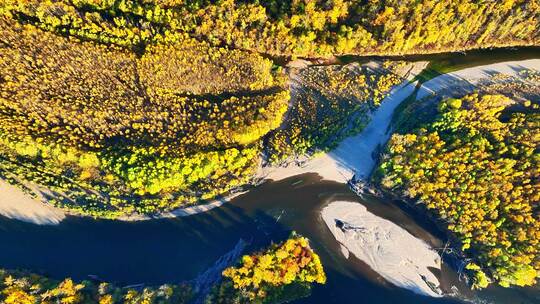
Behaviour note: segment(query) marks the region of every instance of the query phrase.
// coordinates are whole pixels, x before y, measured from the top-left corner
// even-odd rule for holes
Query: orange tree
[[[211,303],[268,303],[281,302],[286,299],[291,300],[297,297],[308,296],[311,283],[325,284],[326,278],[319,256],[310,248],[306,238],[295,235],[282,243],[274,244],[269,248],[261,252],[243,256],[239,265],[235,267],[229,267],[223,271],[224,280],[220,286],[216,287],[208,300]]]

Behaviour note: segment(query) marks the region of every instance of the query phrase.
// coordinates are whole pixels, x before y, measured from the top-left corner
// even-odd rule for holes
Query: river
[[[353,258],[348,260],[343,257],[335,240],[320,217],[319,210],[333,200],[348,200],[364,204],[373,213],[397,223],[414,235],[439,248],[444,242],[444,235],[421,217],[401,208],[401,203],[371,197],[359,198],[343,184],[323,181],[315,174],[305,174],[277,182],[268,182],[235,199],[230,203],[205,213],[182,218],[134,222],[123,222],[85,218],[69,217],[56,226],[40,226],[0,217],[0,243],[4,245],[0,253],[1,268],[25,268],[60,279],[68,276],[82,280],[91,275],[123,285],[143,283],[156,284],[191,280],[210,267],[223,255],[235,247],[240,238],[250,242],[250,249],[261,248],[273,241],[281,241],[293,230],[308,237],[316,251],[320,254],[328,276],[327,285],[315,287],[312,296],[296,303],[360,303],[397,303],[459,303],[463,301],[452,298],[427,298],[403,289],[393,288],[359,261]],[[481,293],[474,293],[461,286],[460,294],[468,298],[488,301],[498,299],[493,303],[538,303],[538,292],[533,289],[504,289],[495,287]],[[443,267],[440,277],[442,282],[458,285],[455,272],[448,267]]]
[[[372,60],[403,60],[412,62],[421,61],[429,61],[430,63],[425,71],[418,77],[421,81],[425,81],[442,74],[477,66],[509,61],[536,59],[540,58],[540,47],[534,46],[529,47],[511,48],[502,48],[473,50],[461,53],[447,53],[425,54],[397,56],[343,56],[338,58],[338,63],[344,64],[352,62],[359,62],[363,63]]]
[[[311,297],[295,301],[301,303],[460,303],[465,299],[480,303],[540,303],[540,294],[538,287],[528,288],[502,288],[494,286],[480,292],[471,291],[459,281],[453,268],[445,264],[438,275],[444,287],[449,291],[454,284],[458,290],[458,297],[430,298],[418,295],[404,289],[392,287],[360,261],[353,258],[345,259],[336,241],[320,217],[320,209],[334,200],[354,201],[365,205],[372,213],[396,223],[415,236],[424,240],[435,248],[442,248],[445,243],[445,235],[423,217],[406,208],[402,202],[366,196],[362,198],[358,197],[344,184],[322,180],[317,174],[303,174],[275,182],[267,182],[234,199],[229,203],[204,213],[180,218],[127,222],[75,217],[69,216],[58,225],[43,226],[26,223],[0,216],[0,268],[22,268],[57,278],[71,277],[78,280],[88,279],[89,274],[121,285],[174,283],[192,280],[209,268],[221,257],[233,249],[241,239],[249,243],[247,250],[253,250],[267,246],[272,241],[280,241],[287,237],[291,231],[296,231],[310,239],[315,250],[320,254],[328,276],[328,284],[315,287]],[[539,49],[525,51],[506,54],[504,60],[540,58]],[[466,62],[456,61],[453,66],[473,66],[474,62],[467,58]],[[486,61],[497,62],[497,58],[490,57],[477,61],[484,65]],[[455,56],[463,59],[464,54]],[[452,69],[452,63],[445,70]],[[433,67],[439,62],[436,58]]]

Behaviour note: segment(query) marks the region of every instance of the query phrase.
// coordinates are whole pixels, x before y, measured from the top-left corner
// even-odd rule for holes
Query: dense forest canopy
[[[75,213],[110,218],[136,214],[152,215],[222,195],[250,182],[260,165],[263,152],[271,163],[333,147],[344,137],[359,131],[369,121],[369,114],[392,88],[405,79],[395,71],[400,62],[384,62],[381,66],[315,67],[287,71],[277,64],[300,58],[316,59],[344,55],[394,55],[443,52],[495,47],[540,45],[540,0],[481,1],[391,0],[384,1],[306,0],[272,1],[238,0],[0,0],[0,177],[32,194],[41,193],[48,202]],[[477,94],[443,101],[433,115],[410,117],[409,128],[392,136],[378,172],[381,187],[422,201],[458,240],[461,249],[475,258],[466,268],[475,272],[475,286],[485,287],[492,278],[502,285],[533,285],[540,270],[539,169],[540,124],[538,99],[524,102],[496,94]],[[224,274],[227,279],[214,293],[217,302],[231,294],[239,301],[260,300],[287,284],[302,288],[326,280],[318,257],[300,237],[243,259],[241,266],[229,268]],[[1,297],[8,303],[13,298],[62,300],[90,290],[92,298],[109,303],[112,298],[89,284],[87,290],[70,280],[52,282],[1,271],[0,275]],[[143,301],[145,294],[116,291],[118,296]],[[190,290],[163,288],[167,294],[184,293]],[[148,296],[163,296],[164,292],[148,289]]]
[[[210,198],[247,181],[258,163],[261,137],[279,126],[288,105],[289,95],[283,75],[274,69],[270,60],[248,52],[215,47],[188,37],[179,37],[174,41],[148,46],[142,56],[122,48],[81,41],[47,32],[29,24],[23,24],[3,16],[0,25],[1,54],[0,61],[0,122],[1,174],[13,181],[30,181],[45,186],[62,195],[55,202],[76,210],[110,216],[135,211],[149,213],[172,208],[193,200],[198,196]]]
[[[488,280],[482,269],[490,274],[500,285],[507,286],[512,284],[521,286],[534,284],[540,267],[540,191],[539,187],[540,165],[540,115],[537,104],[529,101],[518,103],[502,95],[484,95],[472,94],[459,99],[447,99],[439,104],[438,113],[404,134],[394,134],[388,144],[387,154],[381,165],[382,186],[405,194],[422,202],[440,218],[459,240],[464,251],[476,255],[476,264],[470,264],[469,269],[476,271],[476,283],[479,288],[487,286]]]
[[[0,11],[21,21],[34,24],[42,28],[66,35],[73,35],[84,39],[119,45],[142,51],[150,43],[171,39],[171,35],[185,34],[214,45],[225,45],[237,49],[249,50],[276,56],[325,57],[342,54],[379,54],[383,55],[439,52],[499,46],[530,45],[537,44],[540,38],[540,2],[536,0],[514,0],[480,1],[469,0],[447,1],[424,0],[352,1],[339,0],[327,1],[315,0],[269,1],[210,0],[187,1],[117,0],[82,0],[72,1],[4,0]]]
[[[107,282],[97,282],[87,281],[77,282],[69,278],[62,280],[55,280],[42,276],[21,271],[9,271],[0,269],[0,302],[7,304],[29,304],[42,303],[83,304],[106,304],[123,303],[127,304],[146,303],[170,303],[183,304],[188,303],[193,297],[193,289],[187,284],[166,284],[159,286],[145,287],[140,289],[119,287]]]
[[[200,37],[178,24],[202,15],[202,9],[235,8],[231,2],[177,3],[118,1],[4,1],[1,6],[0,35],[2,55],[0,59],[0,173],[2,177],[29,190],[36,184],[52,191],[47,199],[56,205],[77,212],[96,216],[115,217],[136,212],[150,214],[173,209],[203,199],[210,199],[248,182],[255,172],[262,152],[267,152],[271,161],[282,160],[292,155],[329,148],[347,134],[333,135],[347,126],[350,113],[357,112],[357,132],[365,123],[366,115],[401,78],[391,69],[392,64],[375,69],[364,68],[354,72],[326,70],[307,72],[302,76],[310,87],[294,97],[298,101],[289,114],[291,123],[282,126],[290,97],[286,74],[270,60],[250,50]],[[328,102],[318,104],[314,97],[323,94]],[[277,20],[278,14],[272,13],[269,20]],[[258,4],[238,3],[243,7]],[[310,115],[314,108],[318,114]]]

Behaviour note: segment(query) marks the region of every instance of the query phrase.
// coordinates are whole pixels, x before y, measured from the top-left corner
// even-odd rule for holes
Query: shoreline
[[[292,163],[285,167],[268,167],[260,168],[259,176],[277,181],[303,173],[317,173],[324,179],[342,183],[346,183],[354,176],[364,179],[368,178],[376,163],[372,156],[377,147],[385,145],[391,134],[392,116],[397,107],[410,96],[416,93],[416,100],[450,89],[457,84],[467,83],[474,89],[475,85],[482,80],[489,78],[495,73],[500,73],[516,77],[522,69],[531,69],[540,71],[540,59],[529,59],[520,61],[510,61],[468,68],[438,76],[424,83],[417,87],[417,82],[405,81],[391,90],[390,94],[381,102],[381,106],[375,110],[371,121],[361,133],[343,140],[334,150],[305,161],[299,166]],[[376,116],[381,113],[383,121],[378,121]],[[393,110],[386,114],[389,109]]]
[[[249,192],[248,190],[234,193],[221,198],[214,199],[207,203],[182,208],[178,208],[167,212],[163,212],[152,216],[153,215],[136,214],[123,216],[113,219],[116,220],[129,222],[136,221],[154,220],[189,216],[206,212],[219,207],[229,202],[233,199]]]
[[[15,219],[40,225],[54,225],[58,224],[66,217],[66,213],[62,210],[44,202],[44,199],[41,195],[41,199],[34,198],[20,188],[7,182],[7,181],[0,179],[0,215],[4,216],[11,219]]]
[[[540,59],[530,59],[528,60],[503,62],[464,69],[435,77],[416,88],[416,82],[405,81],[393,88],[388,96],[381,102],[381,106],[372,112],[372,120],[361,133],[343,140],[336,149],[306,161],[300,165],[290,164],[286,167],[260,167],[253,180],[271,180],[276,181],[304,173],[317,173],[324,179],[346,184],[354,176],[366,179],[377,163],[371,155],[377,148],[384,145],[391,134],[389,128],[394,111],[400,104],[416,91],[416,100],[450,88],[454,82],[468,82],[472,87],[481,80],[488,78],[495,73],[502,73],[515,76],[523,69],[531,69],[540,71]],[[1,190],[4,194],[0,200],[0,214],[10,218],[37,224],[57,224],[67,216],[84,216],[75,212],[68,211],[52,206],[41,200],[33,198],[18,188],[0,180],[0,182],[12,186]],[[180,208],[150,216],[137,214],[119,217],[115,220],[130,221],[149,220],[187,216],[205,212],[220,206],[245,192],[241,192],[213,200],[205,204]],[[411,73],[410,77],[418,73]]]
[[[414,78],[424,70],[428,64],[425,60],[412,63],[402,82],[392,88],[385,98],[380,102],[380,106],[370,112],[370,121],[360,133],[343,139],[335,149],[321,154],[313,158],[303,158],[301,166],[290,162],[286,167],[280,166],[269,166],[260,168],[257,177],[277,181],[300,174],[309,173],[317,173],[324,179],[342,183],[346,183],[356,175],[365,178],[369,176],[375,164],[375,160],[371,157],[372,153],[378,147],[385,144],[390,136],[388,129],[393,113],[398,106],[414,92],[417,81],[411,82]],[[360,155],[364,156],[369,155],[369,157],[357,157]]]
[[[518,44],[510,42],[511,43],[493,44],[482,47],[442,48],[435,51],[424,49],[419,51],[407,53],[400,53],[398,52],[382,54],[375,52],[368,52],[361,55],[350,53],[346,53],[338,55],[313,57],[303,56],[296,57],[300,60],[303,60],[310,63],[310,65],[325,65],[340,64],[340,59],[350,57],[356,58],[360,60],[377,58],[395,60],[406,60],[409,58],[417,56],[433,56],[451,54],[465,54],[475,52],[505,50],[522,49],[537,49],[540,47],[533,42]],[[269,54],[269,57],[274,58],[277,56]],[[293,59],[288,62],[294,61]]]
[[[77,217],[92,217],[77,212],[60,208],[47,203],[45,199],[34,190],[34,194],[42,198],[35,198],[28,194],[18,187],[8,183],[4,180],[0,179],[0,193],[8,195],[0,195],[0,215],[10,219],[17,220],[38,225],[57,225],[68,216]],[[162,212],[155,215],[134,214],[121,216],[109,220],[115,220],[128,222],[154,220],[189,216],[205,212],[221,206],[235,198],[247,193],[249,191],[240,191],[220,198],[216,198],[211,200],[207,203],[179,208],[166,212]],[[101,220],[106,218],[97,218]]]
[[[436,214],[431,210],[426,208],[424,204],[422,204],[417,200],[405,196],[401,193],[388,191],[383,189],[379,189],[381,192],[381,198],[391,200],[397,200],[405,203],[399,207],[408,212],[425,216],[426,220],[433,224],[435,229],[446,238],[447,248],[453,250],[449,252],[443,251],[441,257],[444,261],[453,263],[462,262],[465,258],[469,258],[461,249],[459,245],[459,240],[452,234],[449,231],[446,227],[444,221],[436,217]],[[467,277],[467,273],[462,273],[463,276]],[[451,266],[457,266],[456,264]]]

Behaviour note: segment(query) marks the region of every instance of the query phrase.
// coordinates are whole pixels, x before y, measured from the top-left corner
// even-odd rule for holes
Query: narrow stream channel
[[[424,81],[430,78],[436,77],[442,73],[447,73],[463,69],[477,66],[509,61],[536,59],[540,58],[540,47],[533,46],[531,47],[509,48],[501,48],[476,50],[460,53],[449,53],[425,54],[398,56],[373,56],[369,57],[355,56],[343,56],[337,59],[340,64],[345,64],[353,62],[365,63],[371,60],[401,60],[413,62],[420,61],[429,61],[430,63],[427,69],[420,75],[419,79]]]

